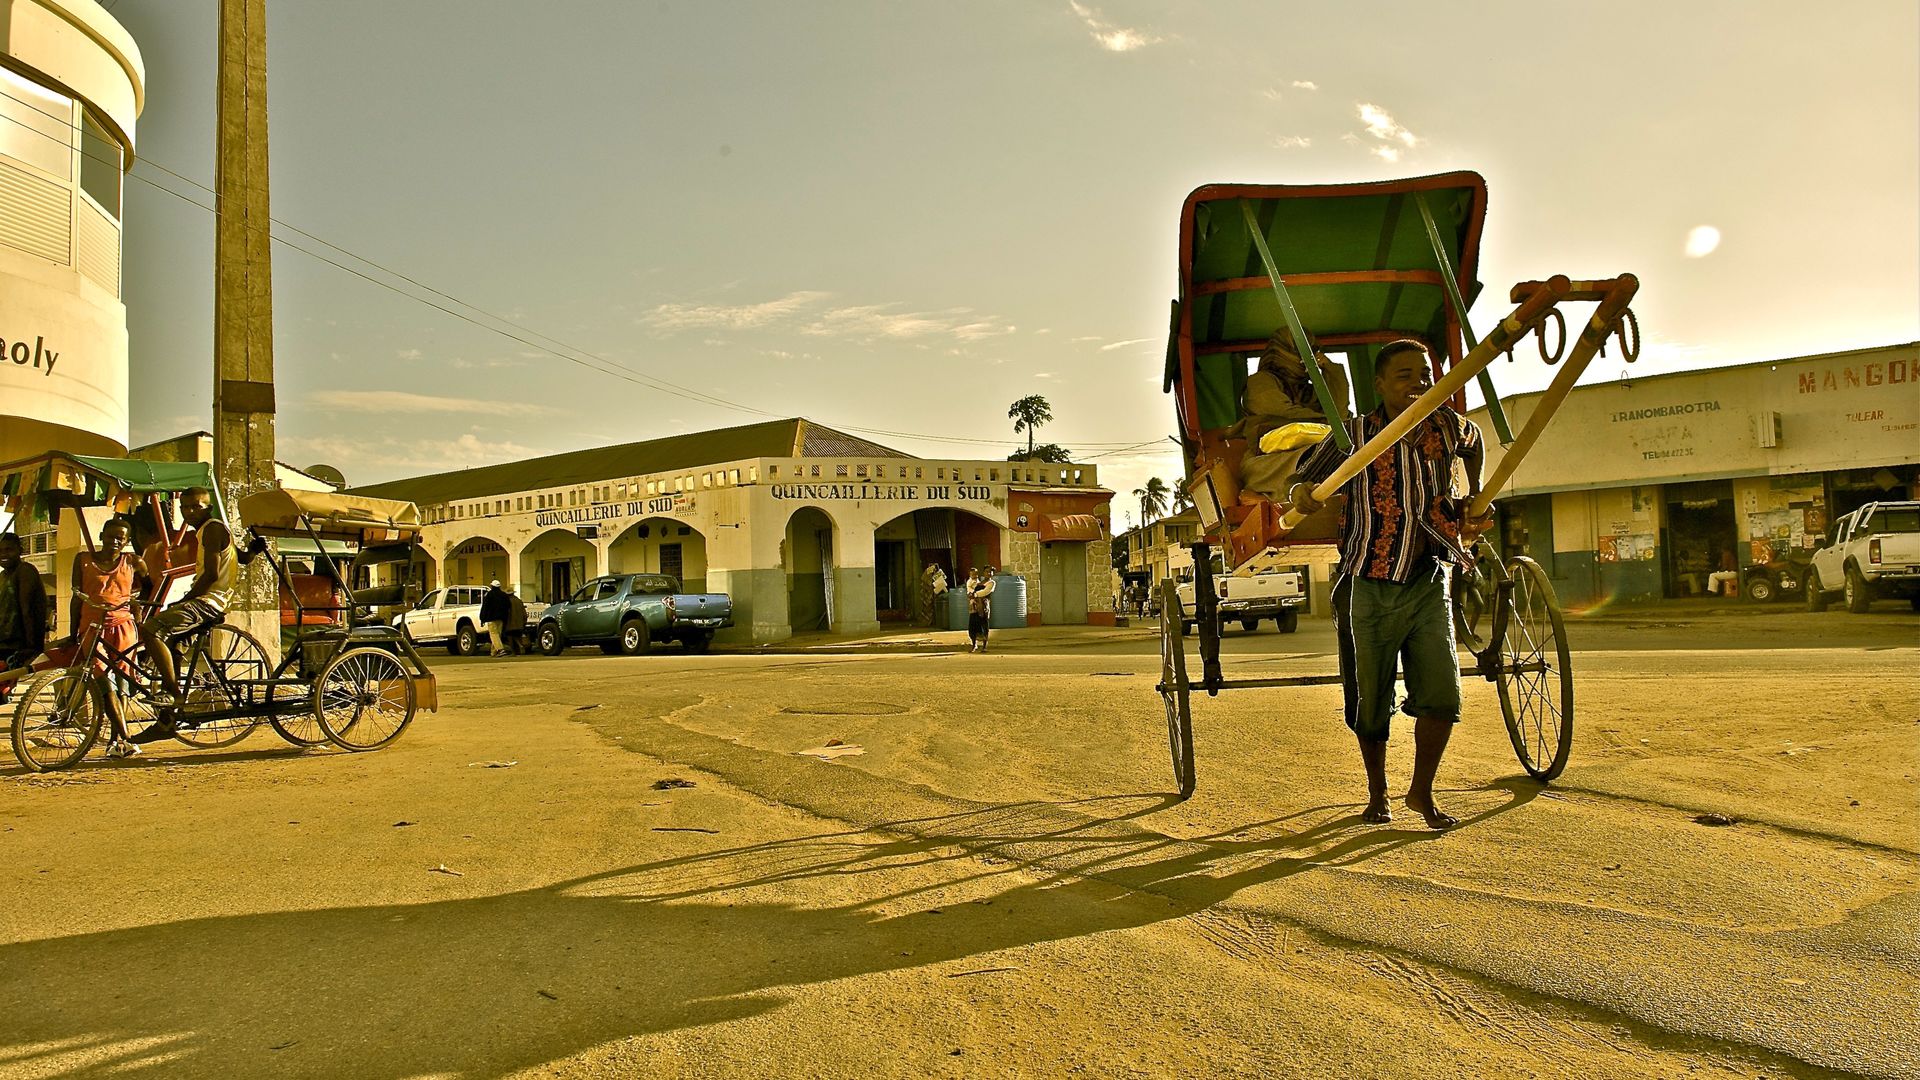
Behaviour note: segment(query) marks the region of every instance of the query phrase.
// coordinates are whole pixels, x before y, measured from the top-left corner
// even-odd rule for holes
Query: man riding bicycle
[[[177,666],[169,642],[224,620],[236,579],[238,562],[230,531],[224,522],[212,518],[210,490],[192,486],[181,495],[181,517],[196,539],[195,575],[186,596],[148,618],[140,628],[140,638],[164,692],[153,696],[153,703],[160,708],[160,720],[131,739],[142,743],[175,737],[175,720],[181,691]]]

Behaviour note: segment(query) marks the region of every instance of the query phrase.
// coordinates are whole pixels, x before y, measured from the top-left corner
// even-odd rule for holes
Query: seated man
[[[1319,353],[1314,357],[1340,415],[1329,419],[1321,408],[1308,373],[1286,327],[1275,332],[1261,355],[1259,369],[1247,378],[1243,399],[1245,416],[1228,434],[1247,439],[1248,446],[1239,466],[1243,494],[1256,493],[1274,501],[1284,500],[1301,455],[1328,433],[1324,425],[1351,416],[1350,389],[1344,368]],[[1283,429],[1296,424],[1304,425],[1295,436]]]
[[[140,628],[141,643],[163,686],[164,698],[156,697],[155,705],[177,705],[182,691],[170,641],[224,619],[237,577],[238,561],[228,526],[211,516],[211,494],[206,488],[189,488],[181,497],[181,518],[196,540],[195,575],[184,598],[149,617]],[[159,721],[131,739],[142,743],[175,737],[175,709],[163,709]]]

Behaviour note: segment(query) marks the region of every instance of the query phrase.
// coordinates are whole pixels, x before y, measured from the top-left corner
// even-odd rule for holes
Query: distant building
[[[424,593],[450,585],[510,581],[529,599],[565,599],[595,576],[626,572],[666,573],[682,579],[688,589],[729,592],[736,607],[736,641],[770,642],[816,628],[856,634],[924,617],[919,584],[926,565],[938,565],[957,586],[971,568],[994,566],[1023,578],[1028,623],[1112,624],[1114,618],[1108,516],[1112,492],[1100,487],[1094,466],[981,460],[923,459],[797,417],[357,487],[356,493],[416,502],[428,523],[411,579]]]
[[[1499,501],[1496,537],[1506,555],[1527,554],[1546,568],[1562,601],[1573,605],[1701,595],[1706,574],[1730,551],[1742,568],[1811,547],[1833,520],[1870,501],[1920,496],[1920,342],[1637,378],[1574,389]],[[1525,394],[1503,400],[1516,430],[1524,423],[1539,395]],[[1489,471],[1502,450],[1490,439]],[[1491,433],[1484,408],[1471,416]]]
[[[121,454],[128,439],[128,355],[125,310],[121,300],[123,178],[133,161],[135,120],[144,106],[144,67],[134,40],[95,0],[13,0],[0,4],[0,462],[16,461],[55,449],[84,454]]]

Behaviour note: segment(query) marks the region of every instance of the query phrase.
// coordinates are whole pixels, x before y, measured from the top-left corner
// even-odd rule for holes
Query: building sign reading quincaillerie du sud
[[[535,522],[537,527],[567,524],[588,524],[616,518],[686,512],[693,508],[692,496],[678,494],[639,500],[599,504],[562,510],[558,509],[537,512]]]
[[[864,483],[772,484],[771,495],[778,500],[823,501],[938,501],[951,500],[990,501],[993,489],[987,485],[896,485]]]

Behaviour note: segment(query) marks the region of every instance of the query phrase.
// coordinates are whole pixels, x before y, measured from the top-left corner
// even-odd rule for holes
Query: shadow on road
[[[0,946],[0,1069],[66,1076],[128,1076],[156,1070],[189,1075],[492,1075],[569,1056],[620,1037],[708,1024],[775,1009],[785,987],[958,961],[1008,948],[1148,925],[1203,911],[1245,888],[1320,866],[1353,864],[1436,834],[1361,826],[1349,806],[1326,806],[1197,838],[1172,838],[1140,826],[1139,819],[1169,804],[1163,797],[1119,796],[1073,803],[1019,803],[666,859],[506,895],[435,902],[202,918]],[[1462,792],[1463,829],[1526,804],[1539,788],[1523,780]],[[808,896],[860,896],[840,906],[805,906],[782,896],[800,882],[815,882]],[[937,907],[920,897],[936,888],[949,898]]]

